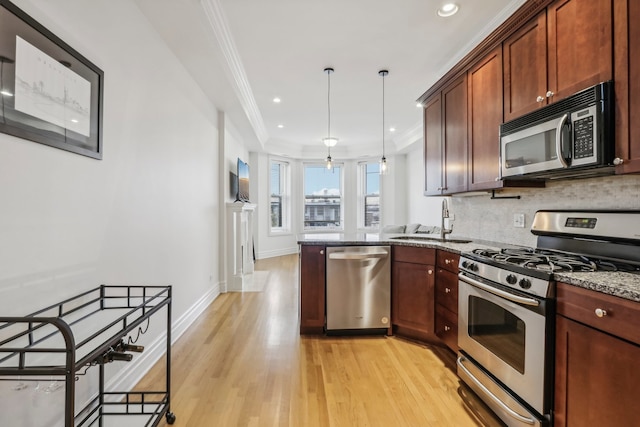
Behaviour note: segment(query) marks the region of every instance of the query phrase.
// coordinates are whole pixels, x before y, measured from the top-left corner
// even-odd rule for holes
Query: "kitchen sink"
[[[471,240],[466,239],[444,238],[435,237],[417,236],[399,236],[395,237],[391,237],[390,239],[397,240],[412,240],[427,241],[438,242],[445,243],[443,242],[454,243],[471,243]]]

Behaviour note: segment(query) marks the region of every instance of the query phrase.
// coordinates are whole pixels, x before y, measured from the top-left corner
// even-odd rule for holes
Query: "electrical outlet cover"
[[[513,223],[514,227],[520,228],[524,228],[525,226],[525,214],[514,214],[514,218]]]

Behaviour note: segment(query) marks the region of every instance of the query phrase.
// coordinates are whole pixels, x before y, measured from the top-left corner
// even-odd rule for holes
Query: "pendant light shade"
[[[385,156],[385,90],[384,81],[389,72],[388,70],[381,70],[377,73],[382,77],[382,158],[381,156],[379,171],[381,175],[387,175],[388,169],[387,160]]]
[[[328,67],[323,70],[327,75],[328,82],[327,89],[327,98],[328,120],[328,124],[327,137],[323,138],[323,142],[328,150],[328,154],[326,160],[326,166],[329,171],[333,168],[333,164],[331,154],[331,148],[337,144],[338,139],[331,136],[331,115],[330,92],[331,92],[330,75],[334,72],[333,68]]]

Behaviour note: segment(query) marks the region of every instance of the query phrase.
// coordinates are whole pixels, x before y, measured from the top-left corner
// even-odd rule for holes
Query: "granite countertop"
[[[353,234],[335,233],[317,233],[298,235],[298,245],[326,245],[330,246],[343,245],[384,245],[407,246],[441,249],[460,254],[478,248],[486,248],[499,249],[509,245],[503,243],[453,237],[443,241],[438,239],[438,235],[421,234],[417,235],[395,234],[382,235],[375,233],[357,233]],[[557,281],[633,301],[640,302],[640,275],[636,274],[620,272],[565,272],[554,274],[554,279]]]
[[[631,273],[619,272],[564,272],[554,274],[555,280],[561,282],[607,294],[634,301],[640,302],[640,275]]]

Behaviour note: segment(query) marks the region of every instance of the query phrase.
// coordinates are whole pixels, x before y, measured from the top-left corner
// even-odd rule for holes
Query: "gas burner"
[[[471,252],[479,257],[488,259],[503,265],[513,265],[526,268],[550,273],[567,272],[621,271],[623,272],[640,273],[640,266],[618,261],[613,261],[587,257],[583,255],[553,251],[545,249],[523,248],[503,248],[499,250],[489,249],[475,249]]]

